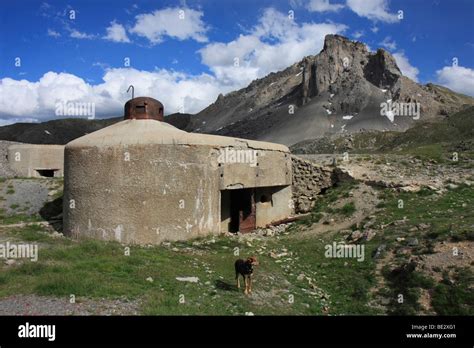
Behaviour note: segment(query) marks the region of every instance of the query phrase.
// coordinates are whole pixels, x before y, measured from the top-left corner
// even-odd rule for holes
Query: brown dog
[[[239,274],[244,278],[245,285],[245,289],[244,293],[247,294],[251,293],[252,289],[252,281],[253,267],[258,265],[258,261],[257,261],[256,257],[252,256],[252,257],[247,258],[247,260],[240,259],[236,260],[235,265],[236,280],[237,282],[237,288],[240,288],[240,283]]]

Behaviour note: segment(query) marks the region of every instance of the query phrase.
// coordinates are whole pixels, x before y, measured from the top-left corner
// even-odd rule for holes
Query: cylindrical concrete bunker
[[[67,143],[65,150],[64,232],[74,237],[113,240],[129,244],[157,244],[165,240],[181,240],[228,231],[247,231],[290,216],[292,212],[291,195],[291,160],[288,148],[283,145],[225,137],[184,132],[158,119],[164,113],[162,104],[150,98],[139,100],[135,98],[125,104],[125,120]],[[133,117],[136,105],[146,106],[144,112],[138,112],[142,117]]]

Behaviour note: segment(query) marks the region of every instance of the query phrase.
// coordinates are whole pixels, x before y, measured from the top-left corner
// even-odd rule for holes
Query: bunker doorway
[[[55,177],[55,172],[58,170],[56,169],[36,169],[36,171],[40,177]]]
[[[230,232],[237,232],[246,233],[256,229],[256,214],[255,193],[255,189],[237,189],[235,190],[230,190],[230,221],[229,228]]]

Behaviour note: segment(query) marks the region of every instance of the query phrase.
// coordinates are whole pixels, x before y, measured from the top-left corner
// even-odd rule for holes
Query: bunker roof
[[[66,148],[85,147],[105,147],[121,145],[142,145],[151,144],[174,145],[197,145],[221,147],[234,147],[289,152],[288,147],[280,144],[242,139],[230,137],[195,133],[189,133],[178,129],[170,124],[153,119],[127,119],[74,140],[66,144]]]

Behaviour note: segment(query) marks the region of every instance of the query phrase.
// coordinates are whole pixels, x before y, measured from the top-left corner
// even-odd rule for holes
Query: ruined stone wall
[[[334,185],[336,181],[336,177],[332,168],[325,166],[320,166],[296,156],[292,156],[292,161],[293,181],[292,185],[293,193],[293,200],[295,209],[295,213],[305,213],[311,211],[315,203],[316,196],[326,189]]]

